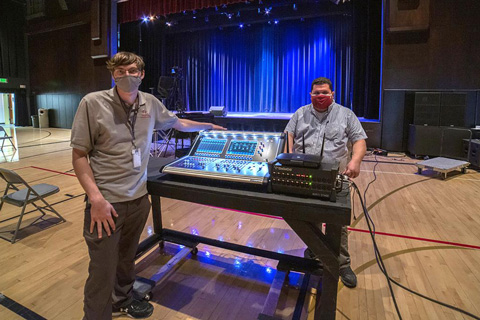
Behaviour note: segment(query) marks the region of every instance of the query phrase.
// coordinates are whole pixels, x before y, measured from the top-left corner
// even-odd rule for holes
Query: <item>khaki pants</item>
[[[103,229],[102,239],[98,239],[96,225],[93,234],[89,232],[91,219],[90,214],[90,206],[88,202],[85,210],[84,229],[84,237],[88,247],[90,259],[89,270],[89,275],[85,285],[84,294],[84,319],[112,319],[112,307],[122,307],[129,304],[133,300],[132,291],[135,278],[135,257],[140,237],[146,222],[150,209],[150,202],[147,195],[134,200],[112,204],[119,216],[114,219],[116,230],[109,238]]]

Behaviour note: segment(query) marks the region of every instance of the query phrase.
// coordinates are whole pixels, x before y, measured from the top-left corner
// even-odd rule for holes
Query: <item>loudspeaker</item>
[[[414,32],[429,30],[430,14],[430,0],[387,0],[387,13],[386,30],[389,32]]]
[[[457,159],[462,160],[467,160],[467,155],[464,149],[463,142],[464,138],[470,140],[472,133],[470,130],[465,128],[443,127],[442,134],[442,139],[441,152],[440,156],[444,157]]]
[[[440,125],[445,126],[454,126],[465,127],[465,116],[467,101],[467,93],[442,93],[441,105],[440,118]]]
[[[470,148],[470,152],[468,155],[468,160],[471,164],[472,165],[476,167],[480,167],[480,139],[472,139],[471,141]],[[465,154],[469,153],[468,152],[469,144],[470,140],[468,139],[464,139],[463,141],[463,145]]]
[[[441,97],[441,93],[431,92],[415,92],[414,117],[414,125],[423,125],[436,126],[440,125],[440,115]]]
[[[215,116],[220,116],[225,117],[227,115],[227,111],[225,107],[226,106],[211,106],[209,110],[209,112],[213,114]]]
[[[416,156],[421,155],[436,156],[440,156],[441,152],[442,132],[443,127],[434,126],[430,126],[410,125],[409,128],[408,149],[409,153]]]

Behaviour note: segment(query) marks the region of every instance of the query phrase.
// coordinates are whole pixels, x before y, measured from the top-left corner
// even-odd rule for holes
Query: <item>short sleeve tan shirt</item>
[[[132,151],[134,147],[132,143],[132,135],[128,125],[127,113],[114,87],[109,90],[90,93],[81,100],[73,122],[71,134],[71,147],[78,149],[87,153],[96,183],[100,191],[107,201],[112,203],[121,202],[137,199],[147,193],[146,186],[147,175],[146,171],[154,128],[162,130],[170,128],[179,120],[174,114],[166,109],[160,101],[152,95],[139,91],[138,102],[138,110],[134,128],[135,137],[134,144],[140,150],[141,158],[141,166],[134,169]]]

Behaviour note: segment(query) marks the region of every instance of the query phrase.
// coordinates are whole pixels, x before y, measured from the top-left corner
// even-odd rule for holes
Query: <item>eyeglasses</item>
[[[313,92],[312,91],[311,96],[332,96],[332,94],[331,93],[317,92]]]
[[[141,72],[139,69],[135,68],[132,68],[128,70],[122,69],[115,69],[114,72],[114,76],[121,77],[127,75],[127,74],[133,76],[139,76]]]

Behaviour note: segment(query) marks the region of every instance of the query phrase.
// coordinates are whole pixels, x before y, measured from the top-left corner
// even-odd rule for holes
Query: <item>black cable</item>
[[[393,290],[390,279],[384,264],[375,239],[374,232],[370,223],[371,219],[369,216],[368,211],[363,201],[360,191],[354,182],[352,180],[352,184],[357,192],[362,207],[365,215],[368,228],[373,242],[376,261],[380,269],[385,276],[387,280],[388,287],[398,316],[400,320],[403,319],[402,318]]]
[[[381,255],[378,248],[370,223],[372,220],[370,216],[363,200],[361,196],[361,193],[357,185],[352,181],[350,181],[353,187],[356,191],[360,200],[363,211],[366,218],[367,223],[374,247],[376,261],[379,268],[386,278],[393,301],[398,315],[400,319],[402,319],[391,285],[393,283],[401,288],[422,298],[453,310],[462,313],[475,319],[480,320],[480,317],[477,316],[462,309],[440,301],[429,297],[424,295],[409,288],[404,286],[390,277],[387,272]],[[364,197],[366,193],[365,191]]]

